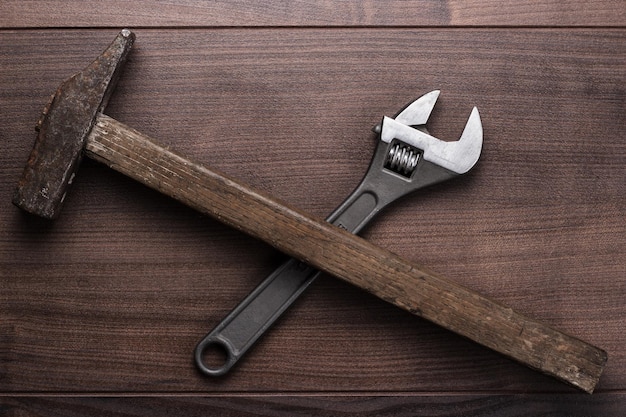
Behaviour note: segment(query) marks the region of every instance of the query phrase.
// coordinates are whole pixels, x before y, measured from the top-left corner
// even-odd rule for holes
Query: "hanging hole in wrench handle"
[[[195,353],[195,361],[199,370],[205,374],[211,376],[220,376],[226,374],[237,361],[237,355],[232,346],[225,341],[214,338],[212,335],[208,335],[196,346]]]

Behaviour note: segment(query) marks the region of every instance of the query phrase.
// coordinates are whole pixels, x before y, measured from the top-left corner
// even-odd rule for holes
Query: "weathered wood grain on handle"
[[[86,150],[88,156],[100,162],[233,227],[264,241],[283,252],[366,290],[391,303],[531,367],[591,393],[597,384],[607,358],[605,351],[524,316],[509,308],[440,276],[328,223],[311,217],[259,193],[236,181],[188,160],[156,144],[153,140],[106,116],[100,115],[87,141]]]

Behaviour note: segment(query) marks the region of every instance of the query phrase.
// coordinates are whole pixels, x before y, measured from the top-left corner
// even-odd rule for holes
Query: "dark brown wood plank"
[[[443,92],[431,126],[437,137],[457,137],[473,104],[480,108],[485,128],[485,151],[476,171],[468,177],[407,198],[386,212],[366,233],[368,239],[535,317],[607,349],[610,358],[599,392],[624,388],[626,369],[623,326],[626,319],[624,188],[624,30],[466,29],[439,31],[411,29],[316,29],[139,31],[136,48],[109,108],[110,115],[248,183],[316,215],[324,216],[358,183],[374,148],[370,126],[421,93],[440,87]],[[38,114],[59,81],[91,61],[117,31],[53,31],[3,31],[0,40],[0,73],[3,107],[2,139],[5,151],[0,157],[1,292],[0,389],[5,392],[125,392],[436,391],[483,390],[542,392],[569,389],[329,278],[322,280],[261,343],[233,375],[221,380],[207,380],[194,371],[191,356],[193,345],[278,263],[279,256],[267,247],[207,219],[94,164],[85,164],[61,218],[53,225],[32,224],[8,203],[34,138],[32,130]]]
[[[622,0],[540,0],[506,1],[491,0],[405,1],[366,2],[355,0],[339,2],[324,1],[306,2],[248,2],[224,0],[207,2],[200,0],[190,0],[173,2],[157,1],[144,1],[122,2],[116,1],[98,2],[96,9],[91,2],[75,0],[37,2],[25,2],[17,0],[4,0],[0,5],[0,27],[6,28],[27,27],[58,28],[93,27],[188,27],[279,26],[518,26],[624,26],[626,22],[626,6]]]
[[[229,397],[171,396],[155,397],[65,397],[61,396],[39,397],[14,397],[0,398],[0,409],[6,417],[23,416],[103,416],[147,416],[154,417],[176,415],[195,416],[216,415],[225,416],[279,416],[290,415],[323,417],[328,416],[358,416],[395,417],[444,416],[448,417],[472,415],[506,417],[526,415],[549,415],[575,417],[586,417],[592,415],[607,417],[621,417],[626,407],[626,394],[617,392],[590,396],[570,395],[494,395],[466,394],[429,396],[409,393],[400,396],[359,394],[339,396],[283,395],[256,395],[252,394]]]

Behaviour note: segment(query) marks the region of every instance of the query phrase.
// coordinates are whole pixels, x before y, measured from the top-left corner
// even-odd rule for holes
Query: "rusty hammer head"
[[[85,141],[95,122],[96,117],[105,107],[118,79],[125,59],[134,41],[135,36],[129,29],[124,29],[101,55],[82,71],[63,82],[57,90],[44,110],[37,126],[38,136],[14,195],[13,203],[25,211],[45,218],[52,219],[58,216],[68,188],[81,162]]]

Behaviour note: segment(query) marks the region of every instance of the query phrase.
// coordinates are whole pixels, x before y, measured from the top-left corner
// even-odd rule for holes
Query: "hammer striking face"
[[[57,218],[68,189],[80,164],[86,139],[94,124],[97,116],[105,107],[119,77],[121,69],[135,38],[135,34],[126,29],[119,34],[108,48],[90,65],[61,84],[45,108],[37,126],[38,136],[14,195],[13,203],[27,212],[49,219]]]

